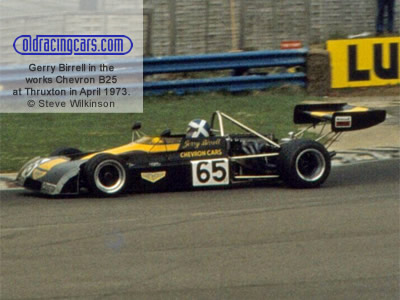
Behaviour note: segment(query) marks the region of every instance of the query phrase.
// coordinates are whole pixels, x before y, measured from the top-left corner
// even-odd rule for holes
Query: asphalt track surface
[[[295,190],[278,185],[202,191],[130,195],[112,199],[69,198],[65,199],[53,199],[38,197],[22,191],[1,191],[1,299],[262,299],[399,299],[399,159],[334,167],[331,175],[322,188],[310,190]]]

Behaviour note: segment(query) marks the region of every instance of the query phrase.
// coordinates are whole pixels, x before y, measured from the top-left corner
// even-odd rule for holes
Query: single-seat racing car
[[[371,127],[385,120],[386,114],[385,110],[378,110],[342,104],[312,104],[296,105],[294,112],[294,124],[309,124],[297,133],[291,132],[288,137],[278,140],[271,134],[261,134],[222,112],[217,111],[212,114],[210,124],[204,120],[191,120],[186,134],[171,134],[170,130],[166,130],[159,136],[146,136],[140,130],[140,123],[134,123],[132,142],[122,146],[98,152],[85,153],[73,148],[56,149],[48,158],[37,157],[24,164],[17,177],[17,183],[28,189],[51,195],[68,194],[78,194],[86,191],[98,196],[111,196],[126,192],[228,186],[245,181],[280,179],[290,186],[297,188],[312,188],[320,186],[328,177],[331,167],[331,157],[335,154],[326,150],[343,132]],[[303,139],[303,133],[319,124],[331,126],[330,132],[322,129],[314,140]],[[227,132],[227,122],[239,129],[241,133]]]

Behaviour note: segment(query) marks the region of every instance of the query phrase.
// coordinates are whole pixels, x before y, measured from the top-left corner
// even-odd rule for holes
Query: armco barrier
[[[234,76],[217,78],[182,80],[170,81],[144,82],[144,95],[160,95],[168,92],[172,92],[179,94],[198,92],[220,91],[223,90],[232,92],[236,92],[248,90],[260,90],[281,85],[284,83],[288,83],[301,86],[305,86],[305,73],[282,73],[284,74],[262,75],[238,76]]]
[[[305,57],[307,53],[307,49],[299,49],[297,50],[256,51],[231,53],[223,53],[200,55],[177,56],[148,58],[144,60],[144,74],[148,75],[160,73],[166,73],[189,72],[208,71],[228,69],[243,69],[269,67],[281,66],[286,67],[305,65]]]
[[[144,95],[158,95],[169,92],[180,94],[195,92],[227,90],[233,92],[237,91],[266,89],[273,86],[286,84],[306,86],[306,76],[303,72],[291,73],[287,72],[268,74],[263,73],[257,74],[252,69],[271,67],[280,67],[284,70],[289,67],[298,66],[305,67],[306,63],[307,49],[298,49],[296,50],[256,51],[232,53],[162,57],[144,58],[143,63],[144,87]],[[111,74],[103,72],[71,73],[62,73],[46,74],[46,76],[55,79],[59,74],[69,78],[78,77],[93,77],[101,75],[117,75],[119,85],[131,85],[133,77],[140,76],[137,70],[140,62],[134,59],[127,59],[108,62],[89,62],[95,64],[103,63],[112,65],[116,68]],[[28,69],[28,64],[18,66],[6,66],[0,67],[1,88],[0,93],[0,98],[12,97],[12,90],[26,85],[25,78],[34,75]],[[230,76],[180,80],[162,80],[152,81],[152,75],[160,74],[188,72],[217,71],[215,70],[232,70]],[[76,84],[76,86],[92,88],[105,87],[104,85],[86,83],[88,84]],[[52,87],[66,88],[58,84],[53,80]],[[69,65],[79,65],[82,63],[72,63]],[[39,83],[34,86],[40,88]]]
[[[194,72],[224,70],[232,70],[231,74],[236,76],[206,78],[198,79],[157,81],[150,81],[144,82],[144,95],[158,95],[169,92],[174,92],[179,94],[208,91],[220,91],[222,90],[234,92],[249,90],[257,90],[266,89],[270,87],[285,84],[290,84],[304,86],[306,85],[306,75],[301,72],[294,73],[266,74],[248,73],[249,69],[272,67],[282,67],[286,68],[296,66],[300,66],[305,67],[306,61],[307,49],[299,49],[297,50],[255,51],[247,52],[181,56],[150,58],[144,60],[144,75],[150,75],[166,73]]]

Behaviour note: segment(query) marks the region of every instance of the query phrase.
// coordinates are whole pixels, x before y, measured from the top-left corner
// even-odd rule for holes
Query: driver
[[[205,138],[210,136],[211,130],[210,126],[207,122],[207,121],[200,119],[193,119],[188,125],[188,127],[186,133],[186,137],[189,138]]]

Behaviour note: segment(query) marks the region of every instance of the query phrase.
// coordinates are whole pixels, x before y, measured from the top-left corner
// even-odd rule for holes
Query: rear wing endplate
[[[296,106],[294,112],[294,124],[313,124],[315,125],[321,122],[330,122],[333,133],[334,132],[350,131],[368,128],[376,125],[384,121],[386,117],[386,110],[381,110],[371,109],[366,107],[349,105],[346,103],[340,103],[336,104],[304,104]]]

